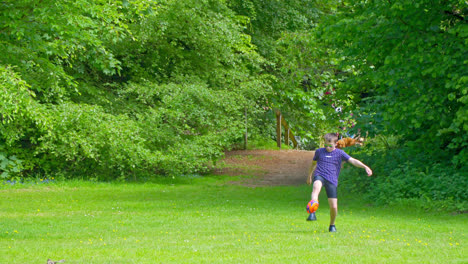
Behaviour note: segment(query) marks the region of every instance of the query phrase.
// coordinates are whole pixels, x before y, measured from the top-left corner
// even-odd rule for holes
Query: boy
[[[348,162],[357,167],[364,168],[370,177],[372,174],[372,170],[360,161],[351,157],[342,150],[336,148],[336,143],[338,139],[337,135],[333,133],[329,133],[324,136],[325,142],[325,148],[320,148],[315,151],[312,165],[310,168],[307,183],[309,186],[312,182],[312,174],[314,175],[313,184],[313,190],[311,196],[312,200],[317,201],[322,187],[323,185],[325,187],[328,199],[330,210],[330,221],[329,232],[336,232],[335,221],[337,213],[337,192],[338,178],[341,168],[342,162]],[[309,221],[317,220],[316,219],[315,213],[311,213],[307,219]]]

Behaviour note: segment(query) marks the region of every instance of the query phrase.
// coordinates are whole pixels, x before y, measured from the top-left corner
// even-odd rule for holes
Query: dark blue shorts
[[[327,195],[328,198],[337,198],[337,186],[334,185],[330,182],[321,176],[317,176],[319,175],[315,176],[314,177],[314,182],[317,181],[317,180],[322,182],[322,186],[325,187],[325,188]]]

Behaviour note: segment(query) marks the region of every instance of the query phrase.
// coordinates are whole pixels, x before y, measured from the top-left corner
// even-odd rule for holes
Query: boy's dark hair
[[[336,143],[338,141],[338,137],[336,133],[329,133],[325,135],[324,138],[327,141],[332,142],[332,141]]]

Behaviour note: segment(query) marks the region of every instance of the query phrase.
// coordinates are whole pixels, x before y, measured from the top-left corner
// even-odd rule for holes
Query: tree
[[[429,153],[437,153],[447,150],[455,154],[453,160],[458,165],[466,163],[468,157],[467,152],[467,91],[468,71],[466,66],[468,53],[465,47],[468,31],[466,17],[467,7],[465,1],[400,1],[351,1],[341,7],[338,15],[329,17],[328,21],[322,25],[320,32],[326,44],[336,48],[342,58],[340,65],[344,68],[354,67],[357,74],[349,76],[340,88],[340,93],[359,95],[364,94],[366,99],[360,102],[365,111],[373,114],[373,124],[378,123],[384,127],[381,133],[400,135],[403,143],[409,146],[418,146],[418,151],[425,151]]]
[[[243,118],[244,109],[248,108],[252,113],[258,112],[270,90],[268,75],[263,73],[260,66],[263,60],[254,49],[249,37],[242,32],[244,25],[222,1],[162,1],[158,3],[138,0],[109,1],[43,1],[32,3],[28,1],[0,1],[0,47],[7,51],[0,54],[0,85],[4,93],[1,97],[0,151],[5,151],[2,159],[10,165],[13,156],[23,161],[23,174],[62,173],[68,176],[83,176],[106,178],[127,177],[133,175],[170,174],[175,175],[202,171],[236,141],[242,138]]]
[[[339,119],[332,105],[336,101],[335,94],[331,94],[336,81],[334,73],[336,69],[334,65],[336,61],[327,59],[328,53],[333,52],[318,41],[315,35],[315,28],[321,21],[323,15],[335,12],[337,1],[273,1],[251,0],[249,1],[229,1],[231,8],[239,14],[248,18],[248,26],[246,32],[252,36],[252,41],[258,48],[259,53],[265,57],[268,63],[264,64],[265,70],[276,77],[273,83],[273,92],[269,99],[270,107],[280,109],[297,134],[317,145],[322,135],[326,132],[338,129]],[[343,105],[348,104],[348,99],[341,99]]]

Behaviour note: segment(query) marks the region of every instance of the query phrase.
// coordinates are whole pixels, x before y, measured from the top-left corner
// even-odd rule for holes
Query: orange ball
[[[307,205],[306,209],[307,209],[308,214],[313,213],[317,210],[319,206],[319,202],[317,201],[311,200]]]

